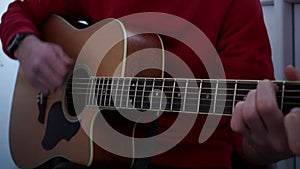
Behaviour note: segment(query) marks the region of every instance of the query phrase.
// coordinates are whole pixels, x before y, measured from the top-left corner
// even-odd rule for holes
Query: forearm
[[[9,5],[8,9],[4,15],[3,15],[0,27],[0,34],[2,42],[3,51],[7,54],[9,54],[7,50],[8,45],[16,34],[22,32],[28,32],[36,34],[38,34],[38,32],[34,23],[34,22],[29,19],[30,18],[29,14],[25,8],[21,6],[22,2],[18,1],[15,1]]]
[[[43,22],[50,14],[58,14],[63,16],[67,14],[73,16],[80,15],[84,16],[83,11],[84,11],[80,5],[82,1],[62,0],[45,0],[41,1],[33,0],[24,0],[22,1],[18,0],[11,3],[8,8],[4,15],[3,15],[0,27],[0,35],[2,42],[3,51],[7,54],[9,54],[7,50],[8,45],[16,34],[23,32],[35,34],[37,36],[39,35],[37,26]]]

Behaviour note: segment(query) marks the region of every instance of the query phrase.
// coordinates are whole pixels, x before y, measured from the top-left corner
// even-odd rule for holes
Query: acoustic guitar
[[[126,119],[115,110],[121,109],[136,110],[140,111],[192,113],[199,114],[210,114],[226,116],[230,116],[236,103],[245,99],[248,92],[256,87],[259,81],[255,80],[196,79],[172,78],[165,77],[164,68],[164,50],[161,38],[155,34],[139,34],[130,37],[133,33],[126,29],[119,20],[113,19],[103,20],[83,29],[77,29],[59,16],[51,15],[40,28],[41,39],[48,42],[52,42],[61,45],[65,52],[76,61],[73,72],[66,81],[65,85],[54,93],[49,95],[45,95],[32,87],[26,80],[21,69],[19,69],[15,88],[11,115],[9,136],[11,153],[14,161],[21,168],[34,168],[55,157],[63,157],[75,163],[87,166],[95,165],[107,168],[132,168],[135,162],[134,143],[130,146],[120,143],[116,145],[120,151],[132,151],[132,157],[124,157],[106,151],[93,141],[95,140],[108,137],[106,141],[110,142],[109,137],[99,119],[99,114],[103,115],[108,122],[118,131],[130,137],[147,137],[143,131],[148,130],[148,124],[137,130],[137,122]],[[277,94],[279,108],[286,113],[293,107],[298,106],[295,100],[300,97],[300,91],[299,82],[274,81],[279,87]],[[149,49],[158,49],[151,51],[151,55],[138,55],[132,59],[130,55],[142,50]],[[145,66],[150,68],[143,70]]]

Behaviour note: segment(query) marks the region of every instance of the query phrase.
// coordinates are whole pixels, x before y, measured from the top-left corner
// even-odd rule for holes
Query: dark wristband
[[[26,36],[30,35],[30,33],[20,33],[16,35],[13,39],[9,45],[7,49],[9,53],[9,54],[13,56],[15,51],[16,51],[19,46],[23,40],[24,40]]]

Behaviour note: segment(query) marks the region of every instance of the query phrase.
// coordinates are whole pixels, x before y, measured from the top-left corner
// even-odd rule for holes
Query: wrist
[[[10,55],[15,56],[15,53],[16,51],[21,45],[26,38],[30,36],[35,36],[31,33],[17,33],[19,34],[15,35],[11,42],[9,44],[7,48],[7,52],[8,51]]]
[[[26,56],[30,55],[29,53],[32,49],[37,47],[36,41],[40,41],[39,40],[35,35],[30,35],[26,36],[20,44],[18,48],[16,49],[14,53],[14,57],[19,60],[23,58],[21,57],[23,56],[27,55]]]

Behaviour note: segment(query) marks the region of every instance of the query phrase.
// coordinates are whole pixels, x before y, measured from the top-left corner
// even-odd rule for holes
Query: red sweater
[[[141,12],[161,12],[171,14],[185,19],[197,26],[209,39],[217,51],[222,62],[226,74],[226,78],[233,79],[274,79],[269,41],[263,19],[262,11],[259,0],[191,0],[187,1],[177,0],[168,1],[154,0],[149,1],[137,0],[44,0],[18,0],[9,6],[8,12],[3,16],[0,31],[1,38],[3,46],[3,50],[7,53],[7,47],[13,36],[20,32],[31,32],[39,35],[35,25],[40,23],[50,14],[58,14],[67,17],[84,19],[92,23],[96,22],[105,18],[118,18],[130,14]],[[230,118],[223,117],[217,129],[211,137],[204,144],[199,144],[198,140],[201,129],[205,121],[205,116],[200,115],[190,133],[176,146],[171,150],[163,154],[153,157],[151,161],[155,165],[198,168],[205,168],[218,167],[231,168],[231,155],[235,148],[242,156],[241,141],[241,137],[231,131],[229,124]],[[167,50],[175,53],[183,59],[189,66],[197,78],[207,78],[204,67],[198,57],[185,46],[170,38],[162,37]],[[170,119],[162,119],[160,122],[162,131],[169,126]],[[175,27],[169,27],[170,30],[178,29]],[[213,66],[213,63],[207,66]]]

